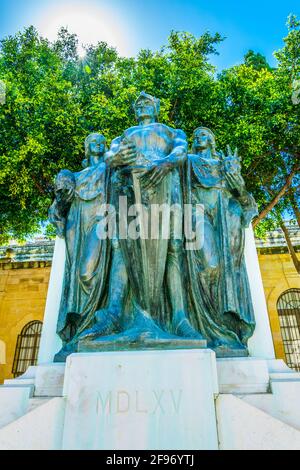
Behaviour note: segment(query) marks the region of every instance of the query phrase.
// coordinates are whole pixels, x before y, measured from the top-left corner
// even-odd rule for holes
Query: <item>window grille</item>
[[[281,330],[286,358],[288,366],[297,371],[300,371],[300,289],[290,289],[282,294],[279,299],[277,305]]]
[[[18,336],[14,359],[12,371],[15,378],[25,373],[29,366],[36,365],[37,361],[42,328],[42,322],[38,321],[33,321],[24,326],[21,332]]]

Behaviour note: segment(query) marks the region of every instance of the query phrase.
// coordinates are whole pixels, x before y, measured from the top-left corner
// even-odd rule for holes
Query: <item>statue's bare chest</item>
[[[145,160],[151,160],[154,158],[164,157],[172,151],[174,144],[174,132],[166,126],[157,124],[157,125],[142,126],[129,129],[125,134],[126,139],[130,142],[135,144],[137,152],[140,157],[144,156]]]

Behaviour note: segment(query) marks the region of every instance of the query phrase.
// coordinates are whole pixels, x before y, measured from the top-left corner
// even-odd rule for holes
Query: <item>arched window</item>
[[[25,373],[29,366],[36,365],[37,361],[42,328],[42,322],[38,321],[33,321],[25,325],[18,337],[17,342],[14,359],[12,372],[15,378]]]
[[[300,289],[290,289],[282,294],[279,299],[277,305],[284,347],[288,366],[300,372]]]

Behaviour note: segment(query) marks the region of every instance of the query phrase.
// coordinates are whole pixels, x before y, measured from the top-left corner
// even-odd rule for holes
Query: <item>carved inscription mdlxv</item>
[[[179,414],[182,402],[183,390],[162,390],[153,390],[146,393],[141,391],[127,391],[125,390],[109,391],[104,392],[100,391],[97,392],[97,414],[99,415],[135,413],[146,414],[169,414]]]

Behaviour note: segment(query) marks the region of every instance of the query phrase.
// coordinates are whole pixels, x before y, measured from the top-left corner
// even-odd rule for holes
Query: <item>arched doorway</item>
[[[38,321],[33,321],[25,325],[18,337],[17,342],[14,359],[12,371],[15,378],[25,373],[29,366],[36,365],[37,361],[42,328],[42,322]]]
[[[277,307],[284,346],[284,348],[288,366],[295,370],[300,371],[300,289],[290,289],[283,293],[278,300]]]

